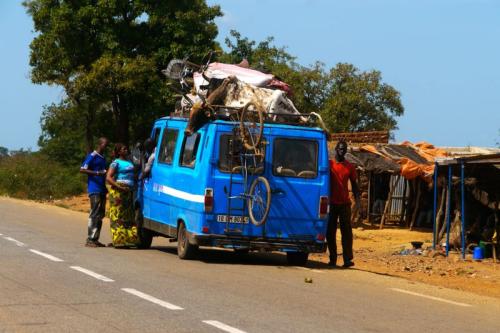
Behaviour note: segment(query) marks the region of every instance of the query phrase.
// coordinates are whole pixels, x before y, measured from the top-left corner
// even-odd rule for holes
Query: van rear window
[[[221,172],[228,173],[232,172],[235,173],[242,173],[241,167],[242,161],[240,154],[244,152],[244,149],[240,139],[229,134],[222,134],[220,138],[218,167]],[[252,156],[247,157],[247,168],[249,173],[256,174],[262,174],[264,171],[263,156],[259,157],[255,156],[255,162]]]
[[[194,168],[195,166],[197,150],[199,145],[200,137],[200,133],[195,133],[190,136],[184,138],[183,146],[182,149],[180,165],[186,167]]]
[[[317,178],[318,145],[317,141],[299,139],[283,138],[278,138],[274,140],[273,153],[273,174],[276,176],[287,177],[310,178]]]

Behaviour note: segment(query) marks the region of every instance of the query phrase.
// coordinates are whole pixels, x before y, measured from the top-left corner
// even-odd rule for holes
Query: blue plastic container
[[[482,260],[484,257],[483,248],[479,246],[477,246],[474,248],[473,255],[473,259],[476,260]]]

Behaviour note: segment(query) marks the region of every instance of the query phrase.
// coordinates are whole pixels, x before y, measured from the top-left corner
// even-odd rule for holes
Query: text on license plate
[[[235,223],[240,223],[245,224],[249,223],[249,218],[245,216],[233,216],[221,215],[217,215],[217,222],[221,222],[226,223],[226,222]],[[229,216],[229,220],[228,222],[228,218]]]

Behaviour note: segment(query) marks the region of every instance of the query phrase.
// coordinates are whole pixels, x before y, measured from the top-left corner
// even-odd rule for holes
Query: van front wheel
[[[179,223],[178,234],[178,239],[177,237],[178,242],[177,247],[178,257],[181,259],[193,259],[197,250],[198,249],[196,245],[193,245],[189,243],[189,239],[187,230],[183,221]]]

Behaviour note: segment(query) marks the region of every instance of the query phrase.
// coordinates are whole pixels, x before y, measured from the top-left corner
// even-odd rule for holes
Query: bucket
[[[484,258],[483,253],[483,248],[479,246],[477,246],[474,248],[473,255],[473,259],[476,260],[482,260]]]

